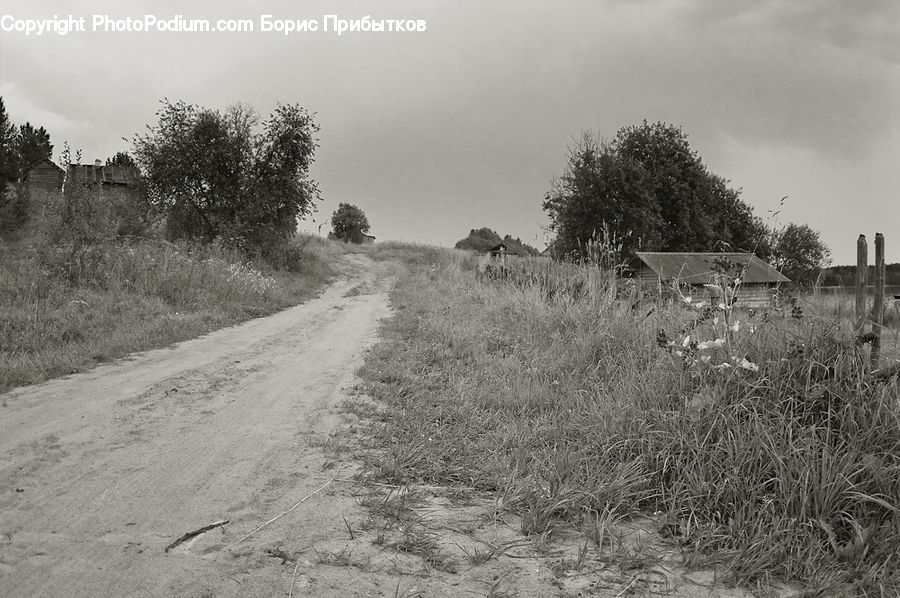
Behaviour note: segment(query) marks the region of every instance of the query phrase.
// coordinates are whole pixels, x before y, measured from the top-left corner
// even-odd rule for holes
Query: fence
[[[884,329],[885,269],[884,246],[885,241],[882,233],[876,233],[875,238],[874,298],[872,312],[872,330],[867,334],[865,330],[868,322],[867,315],[868,257],[868,245],[865,235],[860,234],[857,241],[856,296],[855,308],[857,335],[861,342],[871,342],[871,365],[874,370],[879,369],[882,333]]]

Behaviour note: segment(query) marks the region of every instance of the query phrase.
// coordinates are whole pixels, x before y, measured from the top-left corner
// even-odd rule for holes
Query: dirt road
[[[117,363],[0,396],[0,598],[48,596],[83,597],[124,596],[172,597],[339,596],[344,597],[645,595],[747,597],[741,590],[710,590],[714,572],[683,574],[678,553],[640,525],[616,534],[626,551],[624,559],[602,555],[602,545],[587,559],[585,540],[578,534],[556,540],[551,548],[521,536],[518,517],[499,511],[496,497],[437,487],[394,487],[383,483],[361,484],[352,479],[356,464],[344,460],[350,451],[329,450],[328,441],[352,447],[354,432],[364,428],[340,408],[354,386],[365,348],[374,342],[379,320],[389,314],[388,293],[396,271],[394,266],[351,254],[342,261],[343,279],[306,304],[165,349],[138,354]],[[654,554],[644,569],[634,570],[635,554]],[[210,526],[209,530],[185,539],[185,534]]]
[[[322,473],[324,457],[318,448],[341,419],[338,409],[365,347],[374,340],[379,319],[388,314],[389,269],[362,256],[346,256],[344,279],[330,286],[319,298],[288,310],[164,349],[138,354],[117,363],[0,396],[0,596],[116,596],[287,595],[291,572],[278,557],[278,546],[289,544],[295,550],[332,535],[342,516],[333,512],[326,492],[313,497],[296,510],[243,542],[233,543],[323,485],[334,470]],[[229,522],[165,552],[165,547],[187,532],[225,519]]]

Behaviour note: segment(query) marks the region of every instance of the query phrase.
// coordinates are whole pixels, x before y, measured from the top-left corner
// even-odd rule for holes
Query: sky
[[[340,202],[354,203],[367,214],[375,237],[449,246],[484,225],[543,249],[550,237],[541,204],[553,178],[564,172],[567,148],[586,130],[609,139],[621,128],[647,120],[678,124],[711,171],[725,177],[766,223],[805,223],[819,231],[836,264],[854,263],[857,235],[886,234],[886,261],[900,263],[900,3],[891,0],[584,0],[261,2],[29,2],[0,0],[0,15],[17,20],[86,17],[86,32],[34,35],[0,30],[0,94],[13,121],[47,127],[58,159],[64,140],[89,163],[130,148],[132,137],[154,122],[163,97],[217,109],[238,102],[250,104],[265,118],[279,103],[298,103],[316,115],[320,143],[312,173],[324,196],[313,219],[300,224],[302,230],[327,232],[329,218]],[[93,32],[94,15],[123,18],[250,19],[254,33]],[[325,14],[352,21],[359,18],[425,20],[425,31],[322,32]],[[320,31],[285,34],[259,31],[263,14],[276,19],[317,21]]]

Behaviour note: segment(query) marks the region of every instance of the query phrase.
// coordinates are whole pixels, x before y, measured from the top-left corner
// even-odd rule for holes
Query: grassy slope
[[[900,591],[900,416],[897,384],[876,384],[865,378],[865,354],[856,348],[842,324],[794,312],[751,315],[732,313],[700,318],[701,312],[614,299],[599,273],[540,261],[517,266],[511,278],[479,281],[472,258],[458,252],[396,247],[376,248],[374,256],[402,257],[411,267],[392,295],[396,316],[385,325],[383,341],[371,353],[361,373],[372,396],[387,405],[372,433],[377,455],[369,465],[392,482],[422,481],[473,486],[500,493],[506,506],[523,514],[523,532],[542,533],[559,525],[579,526],[588,534],[605,520],[658,511],[665,528],[687,548],[692,562],[724,562],[735,581],[759,580],[769,575],[790,578],[843,595]],[[681,349],[685,336],[710,341],[740,317],[741,329],[731,334],[729,352],[758,364],[759,370],[713,367],[731,359],[724,350]],[[709,355],[709,363],[687,359]]]
[[[342,248],[323,240],[298,236],[295,251],[299,263],[294,272],[274,271],[259,264],[242,261],[238,254],[211,247],[190,249],[158,241],[115,243],[94,247],[85,253],[77,273],[67,266],[68,257],[46,247],[28,247],[21,243],[0,243],[0,391],[87,369],[135,351],[161,347],[251,318],[265,315],[315,296],[332,274],[329,264]]]

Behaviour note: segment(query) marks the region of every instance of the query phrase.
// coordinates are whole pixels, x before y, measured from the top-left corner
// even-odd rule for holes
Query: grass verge
[[[499,504],[522,515],[523,534],[545,534],[559,527],[577,527],[589,535],[599,521],[653,514],[661,532],[685,548],[689,565],[720,565],[734,583],[759,583],[769,578],[797,580],[823,595],[898,595],[900,584],[900,399],[896,378],[881,381],[870,376],[866,353],[843,322],[790,309],[747,313],[686,304],[659,304],[610,286],[609,278],[596,270],[538,260],[513,264],[503,276],[478,276],[474,258],[461,252],[395,246],[379,250],[386,256],[411,265],[391,295],[395,313],[361,371],[368,393],[387,407],[364,414],[374,419],[369,467],[388,482],[402,484],[419,482],[469,486],[497,493]]]
[[[0,243],[0,391],[80,371],[139,350],[157,348],[297,304],[316,295],[333,274],[330,264],[343,250],[339,245],[316,237],[298,236],[285,251],[291,269],[274,269],[261,262],[248,260],[239,253],[214,246],[189,246],[149,240],[116,241],[90,246],[76,255],[48,244]]]

